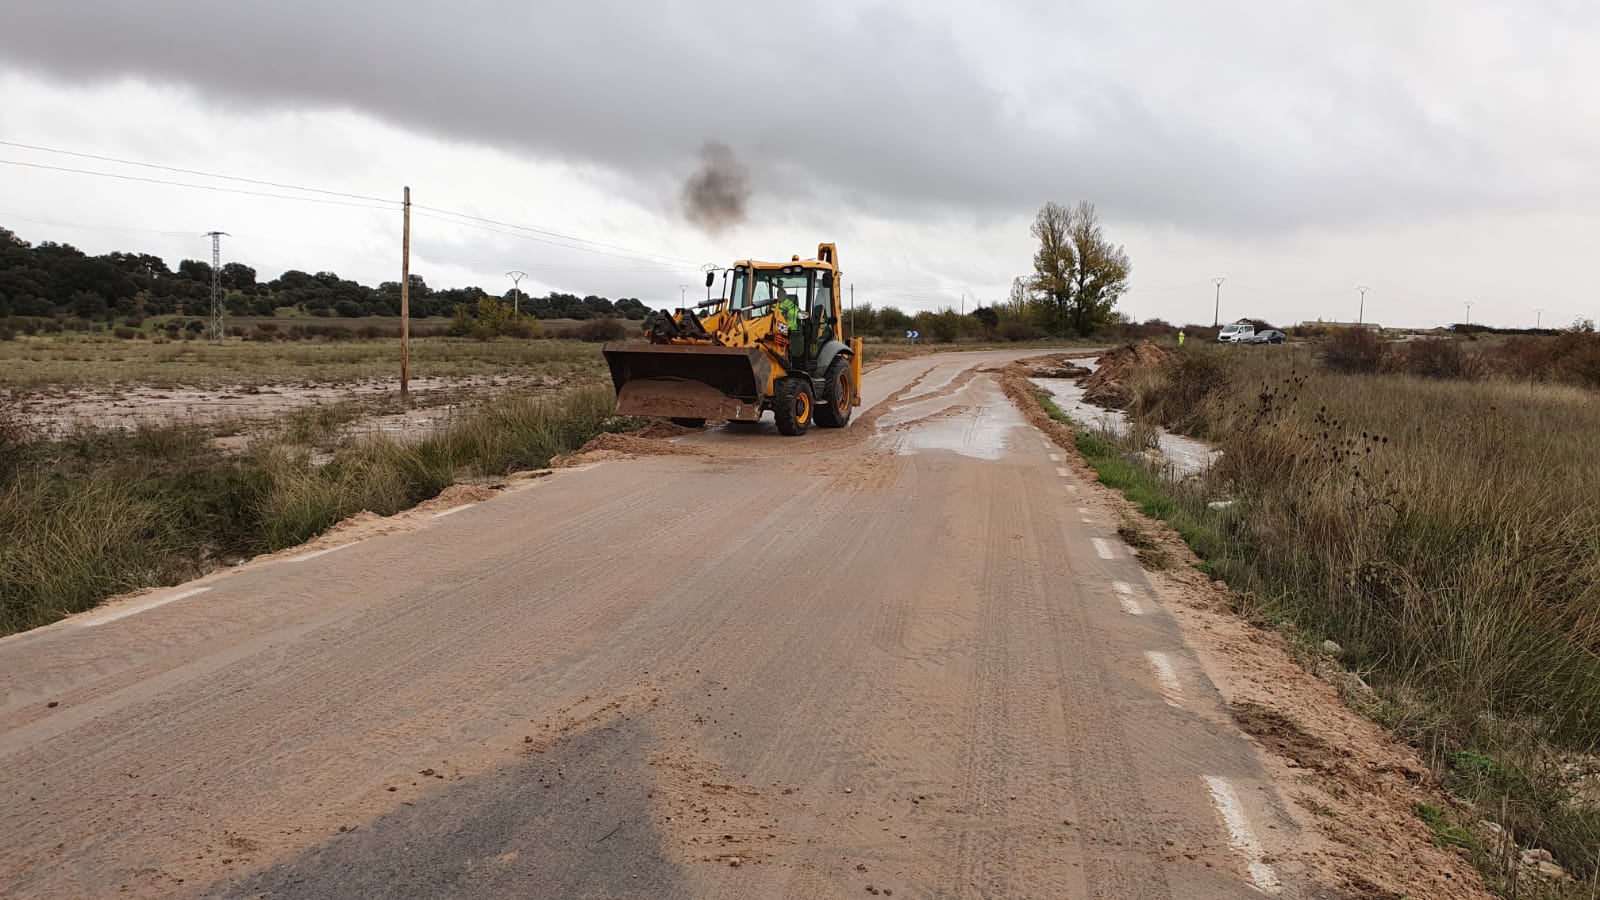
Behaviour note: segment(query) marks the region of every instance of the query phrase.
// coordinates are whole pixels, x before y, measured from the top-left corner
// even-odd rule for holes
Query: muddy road
[[[855,426],[784,440],[769,426],[713,430],[674,442],[675,453],[573,466],[473,505],[441,511],[416,529],[243,567],[197,585],[163,590],[0,642],[0,895],[629,897],[1012,896],[1082,898],[1326,897],[1294,852],[1305,837],[1116,528],[1060,454],[1003,396],[989,368],[1029,352],[956,354],[891,362],[870,373]]]

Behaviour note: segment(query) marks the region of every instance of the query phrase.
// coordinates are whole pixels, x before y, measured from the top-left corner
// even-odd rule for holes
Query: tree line
[[[146,253],[116,252],[92,256],[69,244],[50,242],[31,244],[0,226],[0,317],[77,317],[91,322],[162,315],[208,316],[213,268],[207,261],[186,259],[172,270],[161,257]],[[313,273],[292,269],[269,281],[258,281],[256,269],[239,261],[223,264],[217,277],[229,315],[271,316],[286,306],[317,317],[399,316],[400,284],[396,280],[370,287],[328,271]],[[523,312],[543,319],[645,318],[647,308],[636,298],[609,299],[601,296],[554,292],[540,297],[521,296],[517,301]],[[421,276],[411,275],[409,305],[412,317],[454,316],[458,306],[473,309],[489,292],[478,286],[432,289]],[[512,304],[515,293],[508,290],[500,297]]]
[[[949,308],[911,313],[892,306],[858,305],[849,323],[854,334],[894,338],[914,329],[926,340],[949,342],[961,339],[1022,340],[1046,336],[1085,335],[1128,323],[1114,308],[1127,287],[1131,266],[1125,251],[1106,240],[1092,203],[1067,206],[1050,201],[1040,209],[1030,231],[1038,242],[1033,273],[1014,280],[1009,296],[963,314]],[[160,256],[117,251],[93,257],[66,243],[44,242],[32,245],[0,226],[0,317],[66,317],[105,322],[154,316],[208,316],[212,276],[210,263],[186,258],[171,270]],[[229,315],[272,316],[285,307],[313,316],[336,317],[398,316],[400,302],[400,282],[391,280],[372,288],[333,273],[290,270],[269,281],[258,281],[256,269],[238,261],[222,265],[218,279]],[[636,298],[613,299],[556,292],[536,297],[516,296],[508,289],[498,298],[539,319],[647,318],[649,309]],[[434,290],[418,275],[411,275],[409,305],[413,317],[476,317],[482,298],[497,296],[476,285]]]

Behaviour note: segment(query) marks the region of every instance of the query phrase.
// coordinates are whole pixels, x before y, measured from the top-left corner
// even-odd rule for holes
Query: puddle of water
[[[1069,379],[1029,379],[1036,386],[1048,392],[1057,406],[1075,421],[1116,434],[1126,433],[1128,426],[1127,415],[1121,411],[1105,409],[1087,402],[1083,399],[1084,392],[1077,382]],[[1161,431],[1158,436],[1158,447],[1176,476],[1184,477],[1205,471],[1216,461],[1220,452],[1197,440]]]
[[[981,459],[999,459],[1017,451],[1020,445],[1019,436],[1026,433],[1028,423],[1005,397],[987,385],[972,383],[949,397],[915,400],[898,407],[877,422],[881,440],[900,455],[932,450],[944,450]]]

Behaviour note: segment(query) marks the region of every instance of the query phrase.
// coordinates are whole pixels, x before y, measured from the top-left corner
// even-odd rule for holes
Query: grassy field
[[[1254,612],[1342,646],[1341,661],[1369,678],[1385,702],[1380,717],[1427,751],[1453,788],[1477,803],[1477,815],[1504,824],[1524,846],[1546,846],[1571,870],[1594,877],[1600,844],[1600,549],[1600,394],[1592,389],[1503,378],[1474,380],[1331,372],[1303,348],[1190,348],[1160,372],[1134,384],[1133,414],[1217,443],[1224,455],[1203,479],[1173,483],[1130,463],[1108,435],[1079,434],[1080,448],[1105,480],[1175,526],[1213,574],[1237,590]],[[1503,886],[1509,873],[1480,840],[1470,849]],[[1233,499],[1227,510],[1207,510],[1208,500]]]
[[[58,441],[32,440],[0,419],[0,625],[0,634],[31,628],[95,606],[106,597],[135,589],[182,582],[221,563],[302,543],[343,518],[364,510],[387,516],[432,497],[454,482],[545,466],[553,456],[573,450],[604,430],[625,430],[639,423],[613,416],[614,401],[609,387],[588,387],[549,400],[509,395],[485,402],[445,430],[421,440],[402,443],[379,436],[341,438],[339,425],[366,412],[361,404],[324,406],[286,414],[273,432],[252,439],[242,454],[222,454],[210,442],[217,430],[193,425],[150,426],[129,433],[85,429]]]
[[[66,388],[136,385],[155,387],[212,387],[314,382],[334,383],[399,377],[400,341],[386,338],[330,342],[251,342],[231,340],[215,345],[204,341],[126,341],[107,336],[54,335],[0,342],[0,390],[37,391]],[[417,378],[486,375],[547,375],[574,382],[600,382],[606,369],[597,344],[562,340],[498,340],[483,342],[467,339],[431,337],[411,341],[411,376]]]

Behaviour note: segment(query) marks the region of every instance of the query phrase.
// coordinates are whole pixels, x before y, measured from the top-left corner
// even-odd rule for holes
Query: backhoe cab
[[[844,342],[840,297],[841,278],[834,244],[819,244],[816,258],[801,260],[796,254],[787,264],[743,260],[726,269],[706,274],[707,301],[670,312],[664,309],[649,320],[645,344],[609,344],[603,349],[617,394],[619,414],[666,417],[679,424],[697,428],[713,418],[750,424],[771,408],[780,431],[786,435],[802,435],[814,421],[825,427],[845,427],[859,402],[861,339]],[[721,296],[711,295],[721,274]]]

